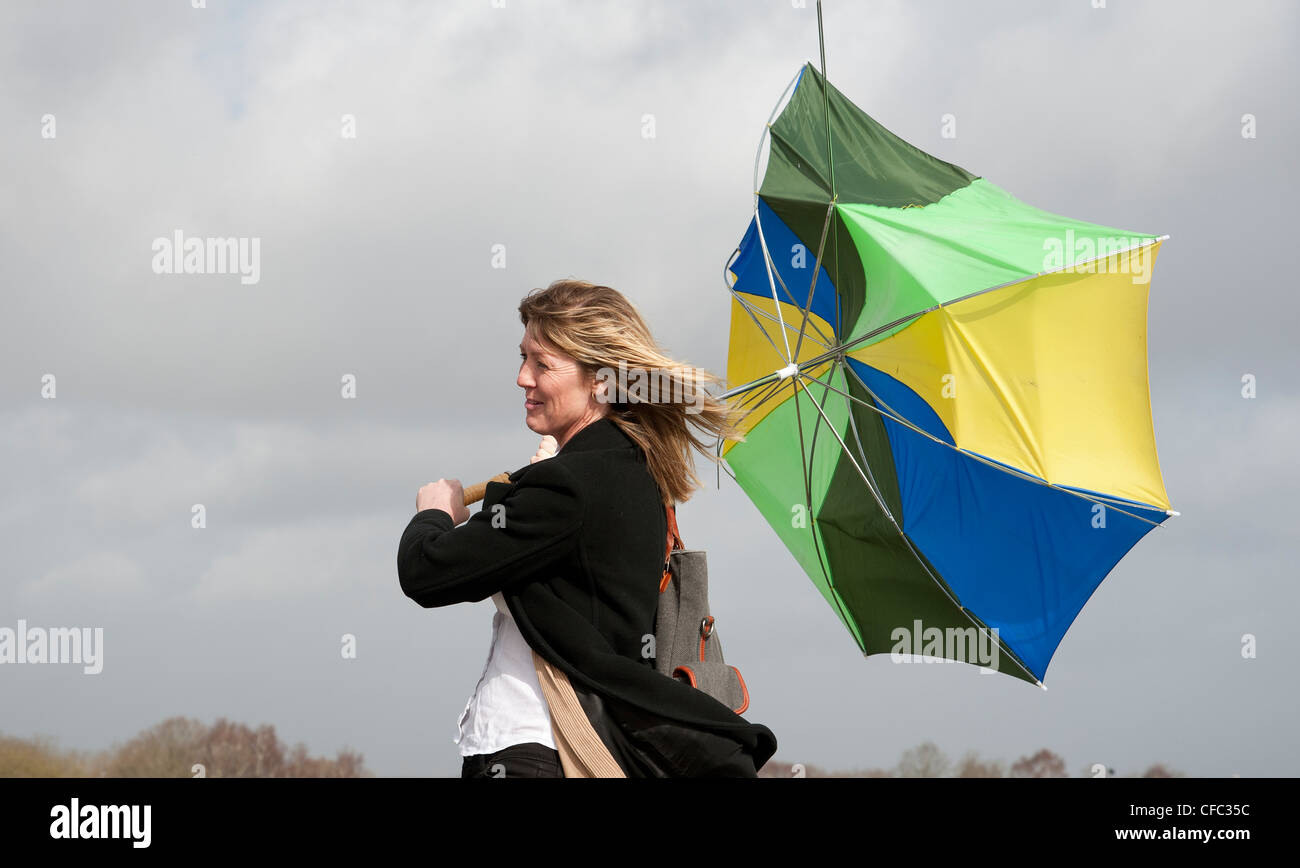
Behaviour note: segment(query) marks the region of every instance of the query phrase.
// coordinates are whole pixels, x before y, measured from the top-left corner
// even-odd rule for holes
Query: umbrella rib
[[[778,269],[774,272],[776,280],[789,300],[791,305],[801,310],[805,310],[806,305],[802,307],[798,304],[794,296],[790,291]],[[741,248],[737,247],[724,265],[724,283],[733,294],[737,294],[733,287],[734,285],[726,279],[732,263],[740,252]],[[826,336],[824,332],[813,323],[812,328],[821,339],[817,343],[829,350],[834,345],[834,341]],[[765,312],[759,311],[762,315],[771,319],[775,319]],[[755,215],[755,221],[759,220],[756,208]],[[801,326],[801,333],[805,327]],[[807,316],[804,321],[807,322]]]
[[[812,291],[807,302],[804,306],[798,303],[786,284],[778,268],[775,272],[776,279],[780,284],[782,289],[790,300],[792,306],[803,311],[803,322],[800,327],[801,337],[806,330],[809,310],[808,306],[811,302]],[[833,346],[834,341],[826,336],[816,325],[812,323],[812,328],[821,339],[819,343],[828,349]],[[815,263],[814,275],[818,273],[820,266],[820,258],[821,254],[819,249],[818,259]],[[798,347],[796,347],[795,358],[798,354]],[[816,278],[814,277],[814,288]]]
[[[752,390],[746,393],[746,398],[735,404],[736,409],[744,411],[742,418],[749,415],[774,397],[781,389],[783,382],[778,380],[767,384],[763,391]],[[751,404],[749,398],[754,398]]]
[[[824,114],[827,144],[827,161],[831,187],[832,199],[836,197],[836,191],[829,105],[829,93],[830,85],[826,73],[826,64],[825,57],[821,2],[818,0],[817,7],[819,46],[821,57],[821,67]]]
[[[767,132],[773,140],[780,142],[790,155],[797,157],[801,168],[808,170],[804,173],[809,181],[827,195],[832,195],[830,182],[820,170],[815,161],[807,152],[798,147],[793,140],[773,128],[769,122]],[[759,187],[756,179],[755,188]],[[801,201],[809,201],[807,198]]]
[[[754,164],[753,177],[753,185],[756,197],[759,186],[758,175],[758,169],[762,154],[764,139],[773,134],[771,126],[786,96],[796,84],[803,72],[802,66],[799,71],[792,78],[774,105],[767,121],[764,126],[764,130],[757,147]]]
[[[815,400],[813,402],[818,411],[827,422],[827,426],[836,437],[844,451],[873,496],[883,512],[889,519],[899,533],[903,532],[897,521],[882,499],[872,482],[853,456],[852,451],[840,436],[839,433],[825,416],[825,413]],[[796,377],[818,383],[830,390],[841,394],[845,393],[814,377],[800,373]]]
[[[795,75],[774,106],[760,138],[754,163],[753,182],[755,201],[755,221],[776,315],[781,325],[781,334],[786,351],[783,359],[787,365],[796,357],[791,355],[786,331],[787,327],[781,314],[780,305],[773,277],[773,260],[767,244],[759,210],[760,196],[759,191],[758,170],[763,148],[764,140],[778,137],[771,125],[786,95],[800,78],[803,68]],[[782,286],[794,305],[794,298],[782,280]],[[800,332],[801,336],[806,327],[801,325]],[[813,276],[814,286],[817,274],[816,269]],[[807,318],[807,309],[804,313],[805,323]],[[832,189],[832,208],[834,194]]]
[[[769,382],[760,390],[757,388],[744,393],[745,397],[737,403],[737,409],[746,409],[751,411],[760,406],[773,396],[780,389],[781,380]]]
[[[1080,498],[1105,505],[1117,503],[1115,499],[1090,495],[1059,486],[1041,478],[987,459],[977,454],[958,447],[936,437],[893,412],[889,412],[824,383],[828,388],[885,416],[934,441],[993,468],[1037,484],[1043,485]],[[1116,506],[1110,506],[1120,512],[1158,528],[1164,525]],[[888,407],[854,371],[855,377],[875,400]],[[818,382],[822,381],[802,371],[797,375]]]
[[[724,282],[728,291],[739,305],[743,308],[750,317],[756,328],[762,334],[772,348],[773,352],[779,357],[780,351],[771,338],[766,328],[756,319],[756,313],[770,319],[774,319],[768,313],[755,308],[738,293],[730,284],[725,281],[728,266],[724,266]],[[781,381],[773,374],[729,390],[718,398],[725,400],[737,395],[751,390],[761,385]]]
[[[828,429],[835,435],[869,490],[871,490],[882,510],[898,531],[900,536],[920,566],[932,580],[940,591],[944,593],[957,609],[968,618],[976,629],[987,631],[985,627],[975,619],[973,615],[957,598],[954,592],[930,569],[888,508],[881,501],[879,496],[853,457],[850,449],[826,417],[824,412],[813,398],[814,405],[826,420]],[[1024,670],[1026,674],[1033,678],[1038,686],[1042,686],[1041,680],[1020,661],[1018,656],[1000,636],[993,636],[999,645],[1006,650],[1013,661]],[[859,400],[814,378],[800,374],[796,374],[803,379],[810,379],[839,394]],[[850,419],[852,414],[850,405]]]
[[[801,465],[804,481],[804,496],[806,509],[811,520],[810,529],[817,558],[833,600],[842,620],[846,625],[853,624],[853,620],[845,610],[833,577],[823,555],[816,518],[812,507],[810,462],[811,456],[805,454],[802,419],[800,408],[798,382],[792,383],[796,417],[796,426],[799,432]],[[802,391],[818,410],[821,417],[814,429],[813,444],[815,449],[816,432],[825,416],[817,402],[807,391],[806,386]],[[858,640],[859,649],[864,651],[861,630],[850,628]],[[833,428],[827,420],[827,427],[835,433]]]
[[[759,382],[738,391],[745,396],[739,401],[735,403],[735,409],[744,411],[746,416],[771,399],[782,387],[783,381],[779,380],[765,381],[765,386],[762,391],[757,391]],[[726,437],[717,441],[715,445],[715,452],[718,458],[722,458],[723,447]],[[732,481],[738,481],[730,468],[725,469]],[[716,479],[719,486],[721,469]]]
[[[734,298],[748,314],[753,322],[757,330],[761,332],[772,348],[774,353],[779,357],[781,353],[779,349],[771,338],[766,328],[755,317],[754,312],[749,303],[739,297],[742,295],[728,285],[728,290]],[[754,382],[751,386],[761,382],[761,380]]]
[[[821,267],[821,262],[825,247],[825,242],[829,226],[835,205],[835,201],[833,197],[827,205],[827,211],[814,265],[813,274],[806,302],[803,308],[803,317],[800,327],[800,331],[793,358],[797,360],[802,345],[804,334],[807,328],[809,313]],[[828,150],[829,148],[829,127],[828,129]]]
[[[726,275],[729,271],[729,261],[724,267],[724,283],[728,291],[736,301],[746,310],[757,329],[762,332],[778,357],[780,357],[780,351],[770,337],[766,328],[756,320],[755,313],[782,325],[786,329],[791,328],[779,318],[757,308],[743,298],[741,293],[737,292],[732,284],[726,282]],[[816,342],[829,350],[832,344],[818,329],[817,331],[822,340]],[[782,280],[782,287],[789,294]],[[780,280],[779,271],[776,278]]]
[[[767,271],[775,312],[782,326],[781,333],[786,352],[783,358],[787,365],[791,362],[789,343],[785,333],[785,324],[780,312],[780,304],[776,294],[775,283],[772,277],[772,262],[758,212],[760,199],[758,191],[758,168],[762,153],[764,139],[772,135],[771,124],[786,94],[797,82],[802,71],[795,76],[777,101],[760,137],[755,159],[753,184],[755,191],[755,224],[764,258],[764,264]]]
[[[754,307],[729,285],[727,285],[728,291],[736,301],[746,312],[750,317],[756,328],[765,337],[775,354],[779,357],[780,351],[771,338],[766,328],[757,320],[755,313],[771,319],[770,315]],[[722,401],[739,394],[747,392],[762,385],[781,381],[774,375],[770,375],[729,390],[719,397]],[[725,281],[725,266],[724,268],[724,283]]]
[[[774,311],[781,326],[781,334],[786,352],[783,358],[787,365],[792,361],[785,323],[781,312],[780,303],[776,293],[775,282],[773,278],[773,261],[763,231],[761,220],[756,218],[755,223],[757,230],[774,306]],[[756,203],[758,198],[756,193]]]
[[[866,457],[865,450],[861,442],[853,412],[853,407],[851,402],[846,400],[846,409],[854,439],[858,449],[858,453],[862,460],[862,466],[866,468],[870,472],[870,463]],[[840,360],[840,366],[842,370],[849,367]],[[897,528],[897,522],[891,514],[891,518]],[[883,492],[879,499],[883,506]],[[871,474],[873,482],[875,482],[874,474]],[[848,384],[846,374],[846,389]],[[876,485],[879,490],[879,484],[877,481]],[[887,514],[890,511],[886,509]]]
[[[1065,273],[1067,268],[1077,271],[1081,267],[1105,259],[1158,243],[1167,240],[1170,236],[1166,234],[1120,251],[1078,262],[1070,266],[1063,266],[1018,278],[990,287],[972,292],[945,302],[938,303],[926,309],[911,313],[876,328],[867,333],[844,344],[828,355],[849,351],[876,336],[897,326],[930,312],[991,292],[1006,288],[1054,273]],[[826,359],[818,357],[808,361],[815,363]]]
[[[738,484],[739,482],[734,473],[728,466],[723,466],[726,464],[726,460],[722,458],[720,447],[717,451],[719,460],[716,465],[719,469],[719,473],[717,482],[720,488],[720,473],[725,469],[730,479]]]
[[[827,205],[827,212],[820,238],[807,300],[804,306],[800,334],[793,359],[797,361],[808,319],[809,312],[820,270],[820,265],[825,246],[825,241],[837,198],[835,179],[829,104],[829,82],[826,75],[826,67],[821,2],[818,0],[817,9],[819,45],[821,54],[821,67],[824,115],[826,136],[826,156],[830,178],[831,198]],[[838,280],[834,285],[838,287]]]
[[[791,324],[782,322],[771,314],[756,307],[753,307],[739,297],[744,294],[740,293],[733,289],[730,290],[740,303],[745,305],[751,312],[751,318],[756,314],[774,322],[779,322],[788,330],[793,331],[794,327]],[[812,338],[809,339],[828,350],[833,348],[833,342],[829,341],[814,325],[813,327],[818,333],[820,340]],[[777,279],[780,280],[780,276],[777,272]],[[780,354],[778,349],[777,354]]]

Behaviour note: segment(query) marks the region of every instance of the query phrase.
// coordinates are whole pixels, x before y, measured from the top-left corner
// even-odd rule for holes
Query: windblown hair
[[[742,439],[736,425],[736,410],[705,390],[704,386],[723,382],[719,377],[669,357],[658,346],[638,311],[621,293],[609,287],[576,280],[556,280],[546,288],[532,290],[519,305],[520,319],[534,339],[574,359],[595,383],[599,374],[608,387],[609,416],[643,451],[666,507],[688,500],[701,483],[694,469],[692,448],[716,462],[714,447],[720,439]],[[626,390],[609,375],[620,370],[620,362],[626,372]],[[637,380],[661,385],[648,394],[635,388]],[[709,440],[692,430],[692,425],[711,436]]]

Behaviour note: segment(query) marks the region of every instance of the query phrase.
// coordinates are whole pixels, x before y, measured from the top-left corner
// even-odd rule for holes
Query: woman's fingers
[[[440,509],[448,513],[457,525],[469,519],[469,513],[463,502],[464,495],[462,485],[458,479],[439,479],[420,488],[417,495],[417,512],[427,509]]]
[[[551,435],[545,435],[542,439],[537,453],[530,459],[530,463],[534,463],[554,456],[557,451],[557,440]]]

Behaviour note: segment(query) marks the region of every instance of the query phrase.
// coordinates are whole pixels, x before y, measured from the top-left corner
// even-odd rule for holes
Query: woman
[[[470,747],[462,736],[463,776],[562,776],[536,674],[524,660],[523,645],[567,678],[589,723],[625,777],[754,776],[777,747],[769,728],[750,723],[704,692],[655,671],[651,650],[667,532],[666,508],[687,499],[700,483],[693,470],[692,449],[711,457],[710,442],[689,429],[692,424],[716,438],[733,433],[729,408],[702,389],[712,376],[684,366],[661,353],[636,310],[617,290],[565,279],[528,295],[518,307],[524,330],[518,384],[524,391],[525,422],[533,432],[555,438],[553,457],[546,441],[530,464],[510,474],[510,483],[489,483],[482,509],[470,518],[458,480],[440,480],[419,489],[416,514],[403,533],[397,560],[402,591],[425,608],[495,597],[499,606],[488,665],[461,723],[472,717]],[[670,387],[636,390],[637,372],[655,373],[639,382]]]

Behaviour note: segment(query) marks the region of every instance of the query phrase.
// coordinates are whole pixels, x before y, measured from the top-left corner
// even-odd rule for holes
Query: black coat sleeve
[[[543,575],[571,553],[579,538],[582,521],[582,504],[574,478],[561,462],[550,458],[529,466],[495,504],[486,498],[482,508],[458,528],[449,514],[441,509],[428,509],[417,512],[404,531],[400,541],[397,562],[400,585],[404,593],[424,608],[437,607],[463,602],[478,602],[509,586]]]

